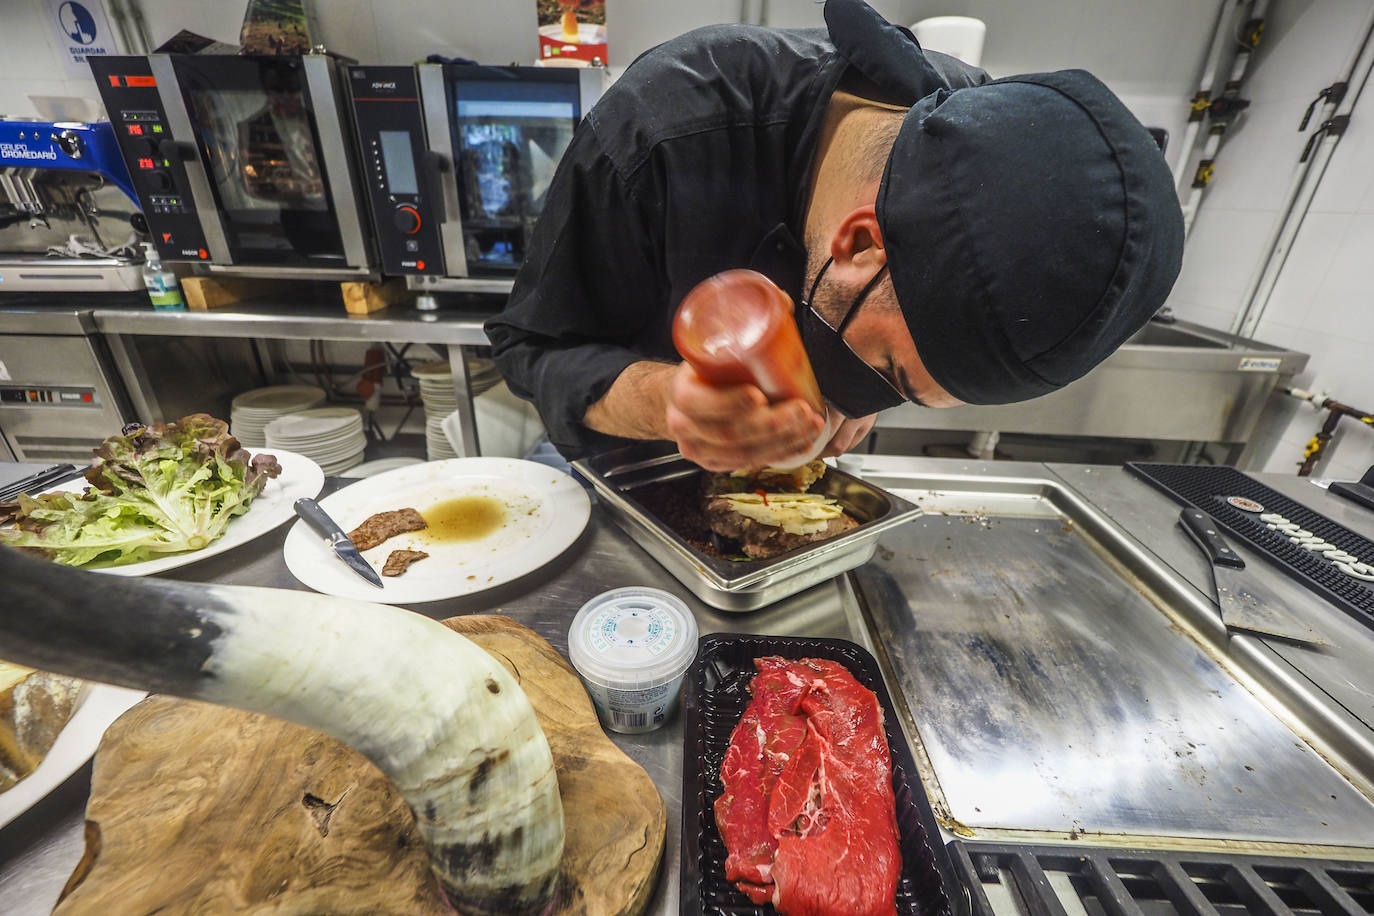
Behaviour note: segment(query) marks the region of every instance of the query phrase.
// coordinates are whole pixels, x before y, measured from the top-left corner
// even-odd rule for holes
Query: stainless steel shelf
[[[305,304],[269,299],[248,302],[235,307],[201,312],[179,312],[127,309],[94,309],[91,313],[98,331],[107,334],[129,334],[363,341],[390,340],[443,345],[484,346],[488,343],[482,324],[496,309],[488,313],[441,309],[432,312],[420,311],[409,305],[400,305],[366,315],[349,315],[340,304]]]

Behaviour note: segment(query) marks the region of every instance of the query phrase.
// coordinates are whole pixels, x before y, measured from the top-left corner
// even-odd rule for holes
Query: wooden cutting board
[[[54,914],[126,913],[453,914],[434,879],[411,812],[395,789],[369,761],[330,737],[282,720],[198,702],[156,695],[135,706],[108,729],[98,748],[86,818],[86,851],[64,890]],[[528,695],[553,751],[564,808],[566,839],[555,913],[632,916],[642,912],[652,891],[664,848],[666,815],[662,800],[647,773],[607,739],[575,671],[544,639],[521,625],[501,616],[466,616],[443,621],[505,664]]]

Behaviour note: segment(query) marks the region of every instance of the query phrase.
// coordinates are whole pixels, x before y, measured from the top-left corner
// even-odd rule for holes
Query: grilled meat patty
[[[816,530],[804,533],[793,533],[780,526],[757,521],[742,514],[730,499],[718,496],[710,499],[706,506],[705,515],[711,530],[717,534],[740,542],[742,550],[747,556],[757,559],[768,559],[802,546],[831,538],[858,526],[858,521],[843,513],[820,524]]]

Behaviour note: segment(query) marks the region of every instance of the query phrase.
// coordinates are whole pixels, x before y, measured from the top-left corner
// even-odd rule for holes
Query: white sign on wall
[[[86,61],[87,56],[120,53],[99,0],[46,0],[47,13],[51,26],[55,30],[67,74],[71,79],[90,79],[90,71]]]

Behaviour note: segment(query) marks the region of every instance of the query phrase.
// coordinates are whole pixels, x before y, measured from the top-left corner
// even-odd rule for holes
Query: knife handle
[[[296,513],[305,521],[308,526],[324,537],[331,540],[340,535],[346,535],[339,526],[319,505],[314,499],[306,497],[295,500],[293,505]]]
[[[1186,506],[1180,513],[1180,521],[1184,529],[1205,554],[1213,565],[1242,571],[1245,567],[1244,561],[1233,551],[1222,537],[1214,520],[1202,510]]]

